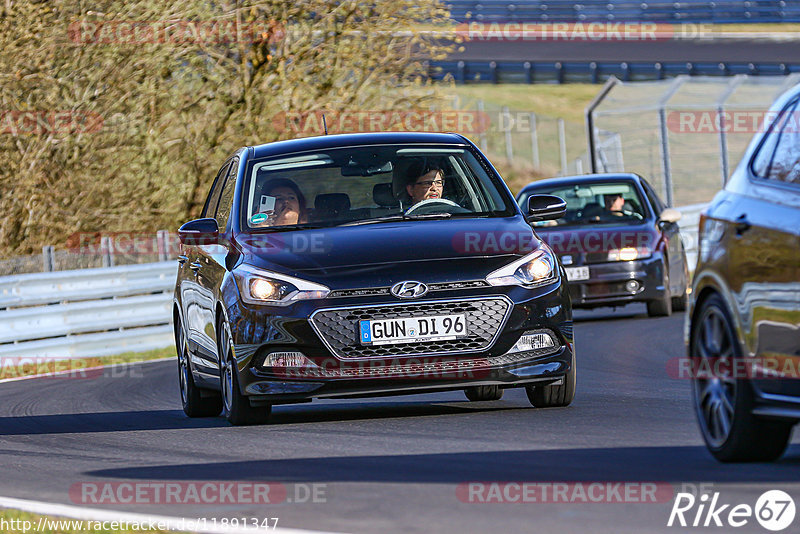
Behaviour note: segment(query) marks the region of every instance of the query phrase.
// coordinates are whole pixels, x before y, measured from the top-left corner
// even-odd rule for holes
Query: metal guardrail
[[[683,214],[678,223],[681,235],[685,249],[690,272],[693,272],[697,262],[698,248],[699,220],[701,212],[708,206],[708,202],[675,208]]]
[[[440,80],[449,75],[458,83],[542,83],[546,82],[569,83],[600,83],[613,76],[623,81],[635,81],[658,80],[684,75],[695,76],[733,76],[739,74],[758,76],[788,75],[792,73],[800,72],[800,63],[698,62],[593,62],[479,61],[431,61],[428,75],[433,79]]]
[[[800,5],[796,2],[776,0],[685,0],[681,1],[647,0],[585,0],[581,2],[564,0],[444,0],[451,12],[451,18],[458,21],[473,20],[485,22],[528,21],[546,22],[635,21],[709,23],[748,23],[752,22],[769,23],[800,22]]]
[[[171,295],[177,275],[177,265],[173,262],[159,262],[150,264],[17,275],[0,278],[0,357],[61,359],[95,357],[167,347],[173,342],[171,322]]]

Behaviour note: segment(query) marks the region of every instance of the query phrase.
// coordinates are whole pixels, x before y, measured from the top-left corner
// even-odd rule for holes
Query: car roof
[[[250,147],[252,157],[259,158],[298,152],[302,152],[352,146],[404,144],[443,144],[463,146],[467,146],[468,142],[458,134],[448,133],[389,132],[376,133],[341,134],[318,136],[281,141]]]
[[[602,173],[600,174],[592,174],[543,179],[530,183],[523,188],[520,193],[538,189],[543,187],[550,188],[582,184],[617,182],[640,182],[645,180],[638,175],[633,173]]]

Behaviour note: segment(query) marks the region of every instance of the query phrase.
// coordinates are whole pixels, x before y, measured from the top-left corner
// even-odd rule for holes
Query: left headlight
[[[558,271],[557,262],[553,253],[543,244],[541,248],[491,273],[486,277],[486,281],[493,286],[517,285],[528,288],[536,287],[554,282],[558,279]]]
[[[326,298],[331,289],[323,285],[282,274],[259,269],[246,265],[242,265],[233,270],[233,274],[238,286],[239,291],[244,301],[253,304],[266,304],[283,306],[288,305],[300,300],[317,299]]]

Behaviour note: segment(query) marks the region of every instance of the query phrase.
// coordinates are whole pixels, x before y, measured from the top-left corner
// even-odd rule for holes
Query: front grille
[[[326,309],[320,310],[311,315],[311,323],[317,333],[333,353],[338,357],[344,359],[367,358],[380,358],[400,356],[416,356],[432,354],[477,352],[490,348],[511,310],[511,301],[502,297],[487,297],[475,299],[389,304],[385,305]],[[470,336],[453,340],[374,346],[362,346],[359,342],[357,327],[358,321],[365,320],[404,318],[422,315],[442,315],[465,313]]]

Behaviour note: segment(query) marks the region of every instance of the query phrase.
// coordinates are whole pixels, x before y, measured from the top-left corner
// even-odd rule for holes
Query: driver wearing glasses
[[[412,205],[416,204],[425,200],[442,198],[444,183],[444,171],[440,168],[433,168],[419,176],[406,186],[406,190],[412,201]]]

